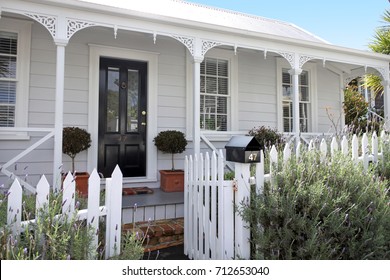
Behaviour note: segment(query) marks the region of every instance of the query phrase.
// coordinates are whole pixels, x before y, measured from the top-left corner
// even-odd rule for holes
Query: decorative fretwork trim
[[[295,55],[294,53],[284,52],[277,52],[288,61],[290,65],[294,70],[295,67]]]
[[[305,63],[315,58],[313,57],[312,57],[304,55],[300,55],[299,60],[299,68],[302,68]]]
[[[388,80],[390,78],[388,74],[387,75],[386,77],[386,72],[385,68],[381,67],[377,67],[373,66],[372,68],[373,68],[379,72],[383,79],[384,80]]]
[[[194,45],[195,39],[191,37],[187,37],[178,35],[172,35],[173,38],[179,41],[185,45],[191,54],[192,55],[194,55]]]
[[[57,30],[57,17],[53,16],[45,15],[41,14],[37,14],[25,13],[24,15],[29,17],[35,20],[40,23],[49,31],[53,38],[55,38]]]
[[[201,55],[204,56],[207,52],[208,51],[214,47],[217,46],[221,45],[223,44],[218,42],[206,40],[202,40],[202,50]]]
[[[69,39],[77,32],[85,28],[93,26],[97,26],[95,25],[97,24],[90,22],[74,19],[69,19],[68,17],[67,22],[67,39]]]

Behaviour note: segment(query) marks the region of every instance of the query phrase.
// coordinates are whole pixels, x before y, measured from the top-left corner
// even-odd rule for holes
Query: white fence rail
[[[88,196],[88,209],[77,210],[75,198],[75,179],[69,171],[63,182],[62,215],[71,215],[76,214],[78,220],[87,220],[87,224],[93,228],[95,233],[93,241],[93,248],[98,249],[98,242],[99,216],[106,216],[105,253],[105,257],[108,258],[120,253],[122,209],[122,185],[123,177],[118,165],[113,172],[111,178],[106,178],[105,206],[100,206],[100,178],[95,168],[89,177]],[[19,182],[16,178],[9,190],[7,211],[7,222],[11,227],[14,234],[20,234],[28,223],[34,223],[35,220],[22,221],[22,195],[23,191]],[[37,210],[49,204],[49,199],[50,185],[43,174],[36,187],[36,208]]]
[[[283,162],[278,163],[278,152],[274,145],[269,154],[271,172],[265,175],[264,168],[264,156],[262,150],[260,154],[261,158],[260,163],[256,163],[255,178],[250,177],[250,164],[235,163],[235,181],[224,181],[224,169],[225,163],[222,150],[217,154],[214,150],[210,159],[209,153],[186,157],[185,162],[185,204],[184,217],[185,227],[184,250],[190,259],[233,259],[238,258],[250,259],[250,245],[249,241],[250,235],[249,227],[234,210],[234,206],[245,200],[248,204],[252,184],[258,193],[262,191],[265,182],[270,181],[273,164],[285,164],[294,152],[298,159],[302,150],[302,144],[298,144],[295,151],[286,143],[283,153]],[[383,155],[379,148],[379,141],[375,132],[371,138],[371,145],[365,133],[361,140],[359,149],[359,140],[355,134],[350,141],[345,137],[339,142],[334,137],[329,145],[324,138],[317,146],[312,139],[309,143],[307,150],[314,150],[318,146],[322,160],[330,160],[339,150],[345,155],[350,155],[357,164],[361,162],[366,170],[370,162],[377,162]],[[381,138],[385,140],[385,135],[382,131]]]

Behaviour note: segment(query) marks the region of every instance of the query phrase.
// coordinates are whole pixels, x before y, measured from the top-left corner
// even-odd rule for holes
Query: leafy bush
[[[319,153],[303,153],[298,162],[293,158],[282,168],[278,169],[274,174],[274,185],[266,184],[263,194],[253,195],[250,207],[243,202],[238,209],[245,220],[251,223],[253,249],[253,257],[259,259],[390,259],[390,208],[387,181],[378,180],[374,173],[370,171],[364,172],[361,165],[357,165],[349,159],[340,155],[328,163],[321,163]]]
[[[375,169],[380,177],[381,178],[390,181],[390,140],[388,137],[384,139],[380,138],[381,143],[380,144],[382,148],[382,158],[378,165],[377,163],[376,169]]]
[[[166,131],[161,131],[154,139],[155,146],[156,146],[158,150],[162,151],[164,153],[168,153],[172,154],[172,170],[174,170],[174,154],[179,153],[181,153],[185,151],[187,145],[187,141],[185,137],[184,133],[174,130],[168,130]]]
[[[77,154],[89,148],[91,144],[91,138],[90,134],[84,129],[77,127],[64,127],[63,130],[63,153],[69,156],[72,160],[72,172],[76,171],[75,170],[75,158]]]
[[[345,124],[352,127],[353,133],[357,133],[362,131],[366,131],[367,121],[366,115],[368,111],[368,104],[360,92],[350,89],[346,89],[344,92],[344,100],[343,107],[345,115]]]
[[[122,235],[121,244],[121,254],[114,257],[111,259],[118,260],[139,260],[143,257],[144,253],[143,243],[145,239],[144,237],[140,237],[137,232],[130,231],[128,231]]]
[[[284,144],[284,139],[282,134],[280,133],[275,129],[269,127],[263,126],[259,126],[259,127],[251,129],[248,133],[250,136],[254,136],[259,143],[262,150],[264,151],[266,147],[270,147],[274,145],[278,147],[282,147]]]

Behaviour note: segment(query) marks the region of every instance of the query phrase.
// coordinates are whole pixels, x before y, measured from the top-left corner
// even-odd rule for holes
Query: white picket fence
[[[94,250],[98,248],[98,240],[99,216],[106,216],[105,251],[105,257],[108,258],[120,253],[122,209],[122,188],[123,176],[121,171],[117,165],[110,178],[106,178],[105,206],[100,206],[100,187],[101,179],[95,168],[89,177],[88,196],[88,209],[77,210],[75,198],[75,181],[73,176],[69,171],[63,182],[62,215],[76,215],[78,220],[87,220],[87,225],[92,227],[94,231],[93,246]],[[19,182],[16,178],[8,192],[7,223],[12,229],[13,234],[20,234],[29,222],[34,224],[35,220],[22,221],[22,195],[23,191]],[[42,208],[49,204],[49,198],[50,186],[44,174],[36,186],[36,210]]]
[[[185,254],[192,259],[221,259],[250,258],[250,245],[249,241],[250,235],[249,225],[233,210],[242,200],[248,203],[252,184],[258,193],[262,191],[265,182],[270,181],[273,166],[278,163],[278,152],[274,145],[270,152],[270,173],[265,174],[263,150],[260,154],[260,163],[256,163],[255,176],[251,178],[250,171],[250,164],[235,163],[235,178],[232,182],[224,180],[224,174],[225,160],[221,149],[217,155],[214,151],[210,158],[209,153],[185,157],[185,194],[184,225],[185,229],[184,248]],[[359,140],[355,134],[350,141],[344,136],[340,142],[334,137],[330,143],[329,148],[325,139],[321,140],[318,147],[323,161],[330,160],[339,150],[345,155],[349,154],[357,164],[361,162],[366,170],[370,162],[377,162],[384,153],[379,151],[379,141],[375,132],[371,138],[371,145],[366,134],[362,137],[359,150]],[[289,144],[286,144],[283,153],[283,164],[291,157],[293,151],[298,159],[303,149],[302,144],[298,144],[294,152]],[[313,139],[306,148],[313,151],[317,145]],[[380,138],[386,139],[383,131]]]

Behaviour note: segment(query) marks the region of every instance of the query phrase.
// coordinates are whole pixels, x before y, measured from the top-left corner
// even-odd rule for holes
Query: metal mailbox
[[[233,136],[225,146],[226,152],[226,160],[229,161],[241,163],[256,163],[260,162],[260,145],[254,136]]]

